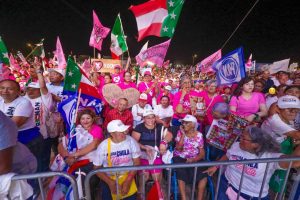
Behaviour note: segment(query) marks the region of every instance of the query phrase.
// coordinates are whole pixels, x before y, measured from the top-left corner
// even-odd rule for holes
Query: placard
[[[238,116],[231,114],[230,114],[227,120],[222,119],[218,120],[214,119],[210,128],[207,134],[207,142],[213,146],[224,151],[225,151],[231,147],[231,146],[237,139],[241,134],[245,128],[249,125],[249,122],[242,118]]]

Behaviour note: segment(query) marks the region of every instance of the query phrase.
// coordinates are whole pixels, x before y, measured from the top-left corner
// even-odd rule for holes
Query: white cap
[[[197,119],[193,116],[191,115],[187,115],[182,119],[179,121],[183,121],[197,123]]]
[[[300,102],[298,98],[294,96],[288,95],[284,95],[286,96],[283,96],[278,99],[278,104],[277,102],[278,107],[282,109],[289,108],[295,108],[300,109]]]
[[[144,117],[151,115],[155,115],[152,109],[146,109],[143,113],[143,117]]]
[[[65,77],[65,72],[66,74],[65,69],[55,68],[49,68],[48,70],[49,74],[51,71],[54,71],[60,74],[64,77]]]
[[[39,83],[35,82],[30,82],[27,86],[27,88],[31,87],[29,88],[34,88],[39,89],[40,87]]]
[[[125,126],[121,120],[112,120],[112,121],[108,123],[107,127],[107,131],[110,133],[115,132],[124,132],[131,126],[126,125]]]
[[[172,89],[170,85],[166,85],[164,88],[167,90],[171,91]]]
[[[147,100],[148,98],[147,94],[143,93],[141,93],[139,97],[139,100]]]

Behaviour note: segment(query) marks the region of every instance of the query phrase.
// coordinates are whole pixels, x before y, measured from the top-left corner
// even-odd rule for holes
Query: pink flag
[[[20,68],[20,67],[18,63],[15,59],[13,55],[11,53],[9,59],[10,63],[10,67],[14,70],[18,70],[19,72]]]
[[[141,52],[136,56],[136,60],[138,64],[142,67],[150,63],[151,63],[157,66],[158,67],[162,67],[163,63],[165,57],[171,40],[169,40],[165,42],[154,46],[149,48],[146,50]]]
[[[252,55],[251,53],[248,60],[245,64],[245,67],[249,69],[252,67]]]
[[[65,58],[61,43],[59,37],[57,37],[57,41],[56,46],[55,56],[57,59],[58,64],[58,68],[63,69],[65,69],[67,64]]]
[[[93,11],[93,29],[90,37],[89,46],[93,47],[101,51],[102,46],[102,42],[106,37],[110,31],[110,29],[106,27],[103,26],[100,21],[94,10]]]
[[[85,72],[85,73],[89,74],[88,73],[92,70],[91,65],[88,59],[85,59],[85,60],[82,65],[81,67]]]
[[[197,68],[201,68],[200,69],[202,73],[214,72],[214,70],[212,68],[213,63],[220,59],[221,59],[222,56],[221,49],[219,50],[213,54],[203,60],[197,64]]]

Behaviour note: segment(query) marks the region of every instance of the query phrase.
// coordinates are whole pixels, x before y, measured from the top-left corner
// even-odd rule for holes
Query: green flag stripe
[[[168,10],[168,15],[163,22],[162,27],[161,33],[161,37],[173,37],[178,20],[180,16],[181,11],[184,3],[184,0],[167,0]]]
[[[122,50],[122,52],[124,52],[128,50],[128,49],[124,33],[120,17],[120,15],[118,15],[116,19],[112,30],[112,34],[116,36],[119,46]]]
[[[8,54],[8,52],[3,40],[2,39],[0,35],[0,62],[1,60],[4,64],[9,65],[10,65]]]
[[[78,89],[80,82],[82,74],[81,73],[79,66],[70,58],[68,58],[67,66],[66,71],[65,79],[64,84],[64,90],[66,91],[70,91],[74,92],[78,91]]]

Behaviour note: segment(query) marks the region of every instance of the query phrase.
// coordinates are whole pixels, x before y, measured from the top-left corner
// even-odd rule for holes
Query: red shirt
[[[131,111],[127,109],[122,113],[119,112],[117,108],[113,108],[115,109],[110,110],[105,117],[105,120],[103,126],[106,129],[109,122],[113,120],[117,120],[117,119],[122,121],[125,125],[129,125],[130,126],[129,130],[130,132],[133,126],[133,116]]]

